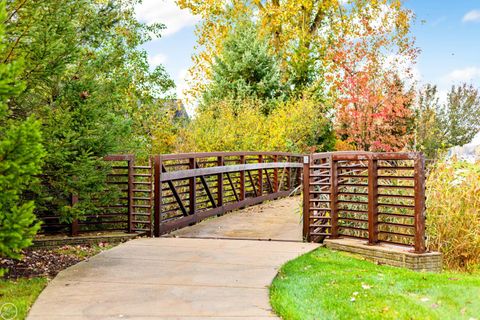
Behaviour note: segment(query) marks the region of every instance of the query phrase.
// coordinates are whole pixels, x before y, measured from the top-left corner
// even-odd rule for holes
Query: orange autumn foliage
[[[405,149],[413,137],[413,121],[414,113],[412,107],[414,101],[413,78],[412,66],[419,51],[405,33],[402,41],[398,42],[392,32],[395,28],[395,24],[388,23],[388,12],[385,20],[387,21],[372,28],[372,20],[359,18],[355,36],[344,37],[338,40],[338,45],[331,49],[329,53],[336,66],[336,71],[329,76],[336,91],[337,97],[335,101],[336,117],[336,130],[340,139],[353,146],[356,150],[375,151],[399,151]],[[408,83],[411,88],[406,88]]]

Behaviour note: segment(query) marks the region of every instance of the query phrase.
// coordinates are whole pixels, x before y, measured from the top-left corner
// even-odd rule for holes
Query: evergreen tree
[[[102,194],[107,171],[102,158],[109,153],[138,151],[150,148],[151,143],[149,133],[157,121],[155,98],[174,86],[162,66],[150,71],[146,52],[137,48],[142,44],[161,32],[164,26],[156,24],[149,26],[140,23],[135,19],[134,5],[139,1],[51,0],[35,1],[13,0],[7,2],[6,39],[7,47],[0,59],[6,62],[23,60],[25,66],[19,77],[25,81],[25,87],[19,94],[7,101],[12,118],[25,119],[34,114],[41,120],[45,147],[47,152],[43,169],[42,181],[33,189],[39,209],[61,214],[64,221],[80,218],[85,213],[95,209],[91,199]],[[73,208],[70,202],[72,193],[78,195],[80,200]]]
[[[16,80],[21,71],[21,64],[17,63],[0,63],[0,70],[0,257],[18,257],[21,250],[30,245],[33,237],[39,229],[39,223],[35,222],[34,207],[34,201],[24,201],[23,193],[32,183],[35,175],[39,173],[44,152],[41,143],[40,124],[31,117],[24,120],[19,120],[12,118],[6,103],[24,88],[23,83]],[[4,54],[6,49],[4,24],[0,24],[0,53]],[[0,1],[0,21],[6,21],[5,1]]]
[[[237,102],[247,99],[255,99],[262,103],[262,113],[269,114],[274,107],[276,101],[282,99],[284,95],[283,88],[281,84],[279,64],[275,56],[270,54],[267,40],[258,36],[255,25],[246,19],[245,21],[240,22],[225,41],[222,53],[216,58],[212,68],[213,75],[211,84],[207,89],[204,95],[204,106],[219,101],[227,99]]]

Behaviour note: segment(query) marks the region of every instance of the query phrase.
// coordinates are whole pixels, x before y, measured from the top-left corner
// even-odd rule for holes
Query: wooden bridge
[[[109,185],[117,187],[120,193],[116,202],[102,209],[100,213],[87,215],[83,221],[75,221],[70,224],[60,223],[57,216],[43,216],[43,231],[48,233],[69,230],[74,234],[98,230],[124,230],[128,232],[145,232],[149,235],[158,237],[197,223],[207,218],[222,215],[227,212],[294,194],[303,191],[303,224],[301,228],[304,240],[311,242],[320,242],[327,238],[343,237],[365,239],[369,244],[388,243],[412,246],[417,254],[425,252],[425,188],[424,157],[418,153],[329,152],[306,155],[275,152],[223,152],[158,155],[141,164],[136,163],[134,155],[112,155],[104,159],[112,163],[112,172],[109,176]],[[259,229],[257,238],[265,238]],[[79,200],[73,196],[72,202]]]
[[[40,295],[29,314],[29,319],[165,318],[186,319],[198,318],[245,319],[272,319],[277,317],[271,311],[268,288],[282,264],[318,247],[317,242],[325,242],[330,248],[357,253],[375,261],[413,269],[437,271],[441,269],[441,256],[437,253],[425,253],[424,161],[422,155],[415,153],[385,153],[341,152],[310,154],[233,152],[229,153],[198,153],[155,156],[146,163],[140,163],[131,155],[116,155],[105,158],[112,164],[108,182],[109,189],[119,191],[116,201],[96,214],[87,215],[85,220],[63,225],[51,217],[44,217],[44,232],[65,231],[76,233],[114,229],[135,233],[146,233],[151,236],[129,241],[61,272]],[[288,197],[303,191],[303,196]]]

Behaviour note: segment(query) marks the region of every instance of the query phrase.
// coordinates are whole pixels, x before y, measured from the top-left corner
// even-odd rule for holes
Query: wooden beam
[[[134,161],[135,160],[132,159],[128,160],[128,187],[127,191],[128,197],[127,195],[128,209],[128,233],[132,233],[134,231],[133,222],[132,222],[134,219],[133,215],[134,211],[133,207],[134,203],[133,199],[134,179]]]
[[[368,243],[371,245],[378,243],[378,167],[377,169],[378,164],[377,160],[369,159],[368,164]]]
[[[338,164],[331,155],[330,161],[331,165],[330,172],[330,193],[331,223],[332,227],[331,228],[331,238],[338,238],[338,227],[339,229],[338,222],[338,179],[337,174],[338,176],[337,169]]]
[[[311,241],[310,230],[310,172],[310,156],[304,156],[303,171],[302,179],[303,189],[303,239],[308,242]]]
[[[184,216],[188,216],[188,213],[174,185],[172,181],[167,181],[167,184],[172,192],[172,193],[180,208]],[[164,174],[167,172],[163,164],[161,165],[162,171],[162,175],[161,174],[160,177],[160,182],[162,182],[162,176]]]
[[[191,169],[181,170],[169,172],[165,172],[161,177],[162,181],[163,182],[171,180],[178,180],[190,178],[199,176],[212,175],[223,173],[227,173],[243,171],[258,170],[264,169],[283,168],[300,168],[303,166],[301,163],[285,162],[278,163],[259,163],[245,164],[231,165],[220,167],[214,167]]]
[[[194,215],[196,210],[196,176],[191,176],[189,179],[189,213],[190,215]],[[190,158],[189,161],[189,169],[195,171],[196,167],[196,163],[195,158]]]
[[[154,176],[154,236],[159,237],[161,233],[161,228],[160,230],[161,222],[161,202],[162,204],[161,191],[162,187],[161,186],[161,168],[163,168],[161,160],[161,157],[158,155],[153,158]]]
[[[267,179],[267,183],[271,194],[272,193],[275,192],[269,175],[267,169],[264,169],[264,172]]]
[[[217,173],[217,205],[219,206],[223,206],[223,193],[224,189],[223,184],[223,173],[219,173],[218,175]],[[217,166],[222,167],[224,166],[224,160],[223,156],[218,156],[217,159]]]
[[[257,180],[258,194],[259,196],[263,195],[263,173],[262,168],[261,168],[257,170]],[[263,164],[263,157],[264,156],[260,155],[258,157],[258,164]]]
[[[274,168],[273,173],[274,177],[273,178],[273,182],[274,188],[273,192],[278,192],[279,188],[278,173],[278,168]],[[278,162],[278,155],[275,155],[273,159],[273,162]]]
[[[252,185],[255,196],[258,196],[257,190],[255,184],[255,182],[254,182],[252,177],[250,171],[247,171],[248,176],[251,184]]]
[[[414,188],[415,204],[414,208],[415,236],[415,253],[423,253],[426,251],[425,238],[425,222],[426,218],[425,213],[425,160],[422,154],[418,153],[415,159],[414,164],[414,178],[415,176]]]
[[[239,176],[240,184],[239,200],[241,201],[245,199],[245,171],[241,171],[239,172],[240,178]],[[243,165],[245,164],[245,156],[243,155],[241,156],[240,157],[240,164]]]
[[[256,156],[260,155],[267,156],[272,156],[276,155],[281,156],[288,156],[300,159],[304,156],[302,154],[298,154],[285,152],[206,152],[204,153],[192,153],[166,154],[162,155],[163,161],[169,160],[173,160],[188,159],[192,157],[201,158],[209,158],[221,156],[225,157],[242,156]]]
[[[231,187],[233,192],[237,202],[238,201],[240,200],[236,190],[232,181],[229,173],[226,173],[227,178]]]
[[[207,182],[204,176],[201,176],[199,177],[204,188],[207,194],[207,196],[212,205],[213,208],[216,208],[217,206],[217,204],[216,204],[213,196],[211,192]],[[198,168],[199,167],[197,161],[195,164],[196,168]]]

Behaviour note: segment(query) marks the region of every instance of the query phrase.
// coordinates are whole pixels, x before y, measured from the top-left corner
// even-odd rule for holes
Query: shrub
[[[0,67],[0,258],[5,257],[18,258],[22,249],[30,245],[33,237],[39,229],[39,223],[35,222],[35,217],[33,213],[34,207],[33,201],[25,201],[24,194],[27,189],[35,179],[34,176],[40,172],[44,151],[41,145],[40,123],[31,117],[25,120],[13,119],[6,103],[23,88],[23,83],[16,80],[21,69],[20,63],[2,63]],[[4,52],[6,47],[5,42],[4,26],[0,24],[0,57]],[[5,2],[0,1],[0,20],[4,21],[6,17]],[[2,269],[0,269],[0,277],[2,274]]]
[[[427,219],[428,243],[429,249],[439,251],[444,254],[444,263],[448,268],[460,270],[471,270],[480,264],[480,164],[472,164],[464,162],[440,162],[431,168],[427,181]]]
[[[292,99],[284,103],[280,103],[278,107],[273,111],[267,120],[266,125],[268,131],[266,143],[266,150],[272,150],[295,152],[304,152],[327,151],[333,149],[335,141],[330,120],[325,115],[326,109],[320,102],[308,97],[297,99]]]
[[[177,151],[184,152],[197,152],[262,150],[264,133],[264,116],[260,113],[260,109],[256,103],[252,101],[245,101],[241,108],[236,108],[238,104],[228,101],[220,101],[209,106],[209,108],[198,113],[191,123],[187,127],[180,131],[179,142],[177,147]]]
[[[278,151],[301,152],[322,151],[331,150],[335,144],[330,121],[324,114],[325,111],[321,104],[310,98],[302,98],[279,103],[269,115],[263,114],[261,104],[258,100],[243,100],[240,108],[238,102],[223,100],[212,104],[199,112],[193,120],[180,134],[177,151],[193,152],[226,151]]]

